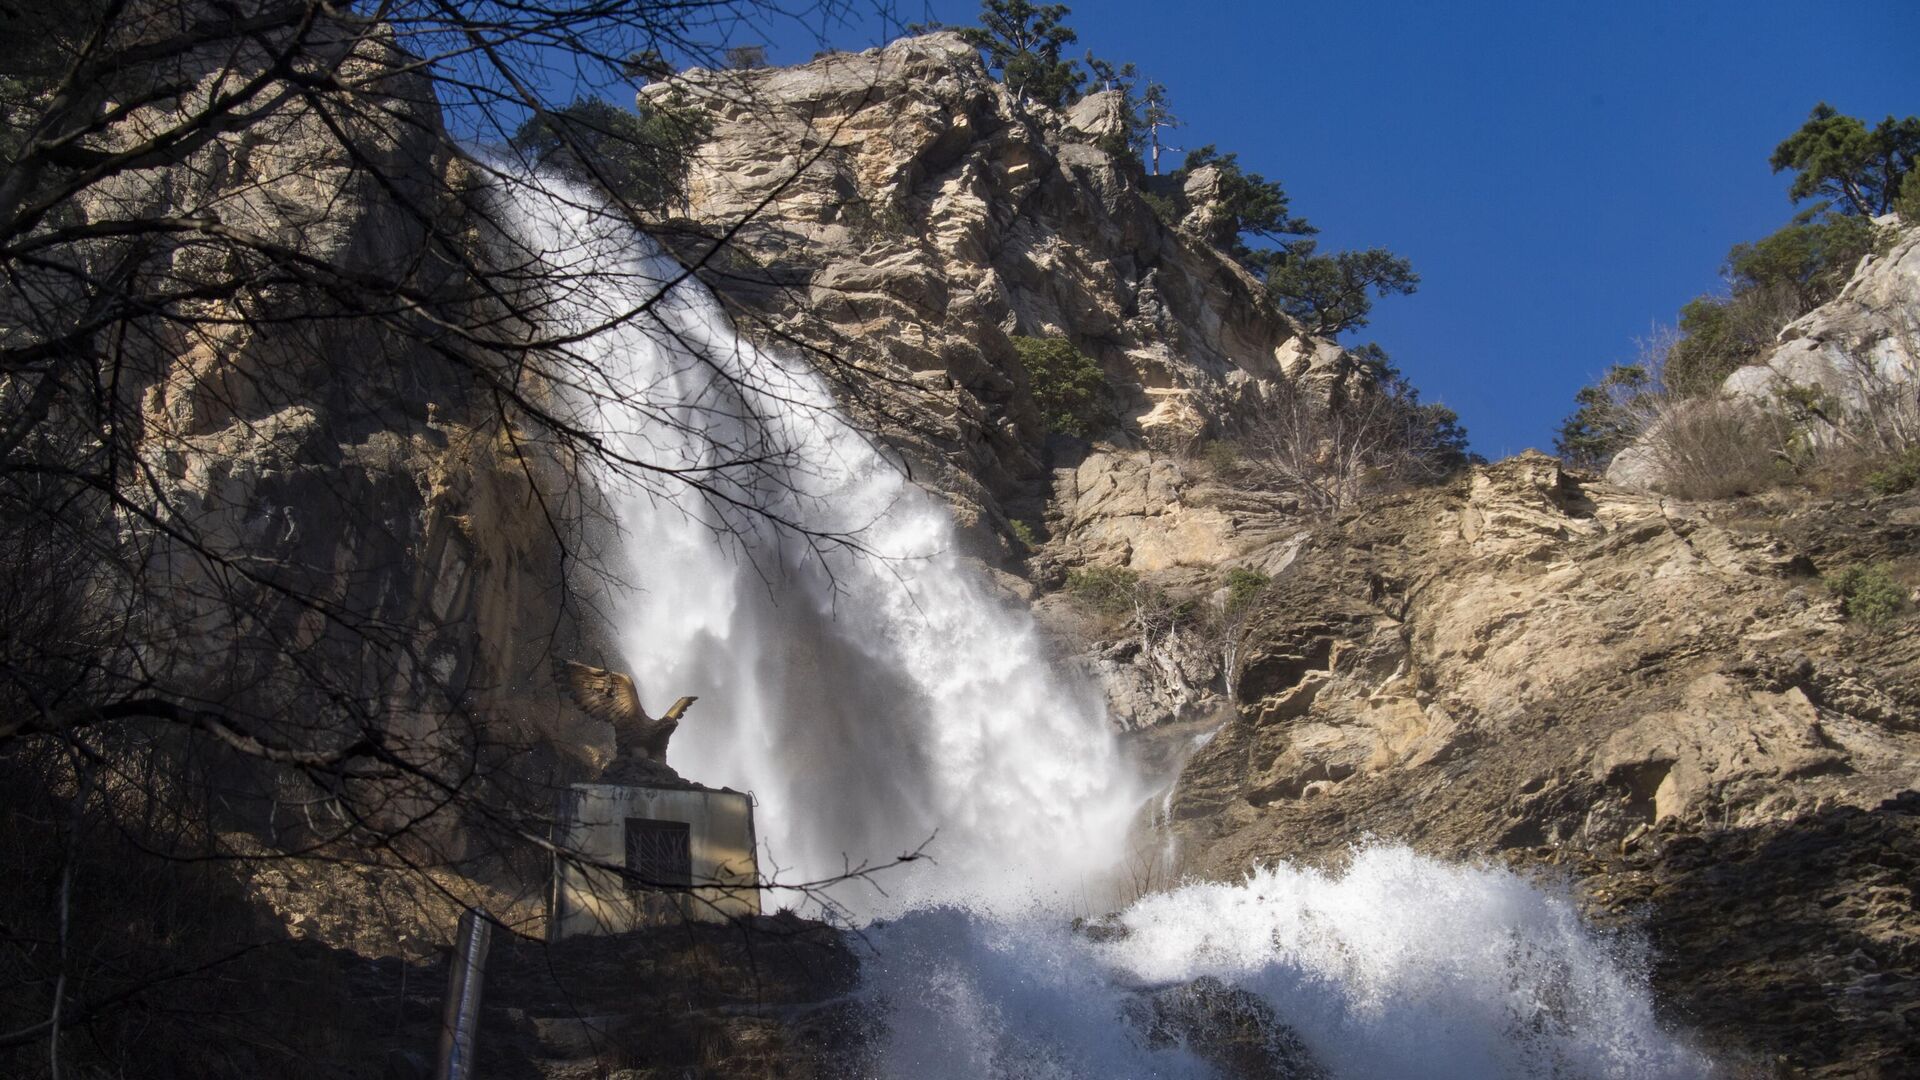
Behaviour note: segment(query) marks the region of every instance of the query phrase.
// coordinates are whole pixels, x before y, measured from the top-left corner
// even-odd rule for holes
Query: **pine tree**
[[[1798,173],[1788,195],[1796,202],[1813,196],[1836,199],[1843,211],[1871,218],[1891,211],[1903,181],[1920,163],[1920,117],[1912,116],[1897,121],[1890,115],[1870,131],[1860,119],[1843,115],[1824,102],[1816,106],[1805,124],[1775,149],[1770,162],[1776,173],[1790,168]]]
[[[1313,240],[1298,240],[1270,267],[1267,280],[1269,291],[1287,313],[1302,322],[1309,332],[1330,337],[1367,325],[1373,298],[1414,293],[1420,280],[1407,259],[1381,248],[1316,255]]]
[[[1030,101],[1058,108],[1077,96],[1084,77],[1074,61],[1061,58],[1063,49],[1077,41],[1077,34],[1062,21],[1071,11],[1065,4],[1032,4],[1024,0],[982,0],[981,26],[961,29],[962,38],[985,53],[988,68],[997,71],[1023,104]]]
[[[1144,130],[1149,150],[1149,161],[1152,173],[1156,177],[1160,172],[1160,157],[1163,147],[1161,132],[1179,127],[1182,123],[1171,110],[1166,86],[1150,79],[1141,99],[1140,126]]]

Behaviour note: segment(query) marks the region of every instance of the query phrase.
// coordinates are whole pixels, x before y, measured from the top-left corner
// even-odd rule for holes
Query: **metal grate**
[[[628,817],[625,821],[625,864],[631,876],[626,879],[629,890],[643,890],[651,888],[686,888],[691,886],[690,825],[684,822]]]

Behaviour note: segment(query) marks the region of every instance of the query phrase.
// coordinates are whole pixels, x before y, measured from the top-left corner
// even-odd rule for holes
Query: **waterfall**
[[[568,367],[616,452],[690,474],[646,483],[609,477],[633,591],[617,601],[624,660],[649,704],[700,696],[671,743],[670,762],[688,779],[755,792],[759,835],[781,882],[820,881],[861,863],[881,863],[926,845],[931,861],[875,875],[888,896],[856,882],[833,892],[854,914],[870,915],[957,892],[1008,904],[1073,895],[1116,863],[1128,819],[1144,794],[1121,759],[1097,689],[1053,671],[1030,617],[999,597],[955,554],[952,522],[941,499],[918,488],[840,413],[824,382],[801,361],[758,348],[737,335],[715,299],[680,269],[621,220],[593,210],[587,194],[550,181],[512,189],[523,239],[550,278],[565,283],[547,309],[554,326],[580,334],[608,325],[573,347]],[[650,304],[647,315],[622,321],[618,316]]]
[[[582,335],[562,369],[614,452],[671,472],[624,471],[599,478],[612,501],[631,589],[613,597],[623,654],[650,706],[690,693],[701,699],[672,742],[673,765],[692,780],[755,791],[760,835],[780,881],[812,881],[916,849],[932,834],[935,860],[882,874],[887,896],[855,883],[842,911],[866,923],[865,992],[886,1028],[875,1049],[878,1072],[896,1077],[1100,1077],[1212,1075],[1178,1029],[1152,1021],[1155,996],[1205,978],[1253,996],[1332,1075],[1343,1077],[1701,1077],[1709,1064],[1657,1025],[1637,953],[1584,927],[1571,900],[1494,869],[1452,866],[1395,847],[1360,850],[1340,875],[1275,865],[1234,884],[1192,883],[1138,899],[1092,934],[1069,926],[1069,913],[1105,910],[1091,890],[1121,865],[1127,826],[1150,791],[1119,753],[1097,689],[1054,669],[1029,615],[1001,598],[954,551],[954,529],[941,499],[916,487],[842,415],[822,379],[804,363],[743,341],[713,298],[633,230],[564,183],[504,183],[514,226],[546,278],[550,327]]]

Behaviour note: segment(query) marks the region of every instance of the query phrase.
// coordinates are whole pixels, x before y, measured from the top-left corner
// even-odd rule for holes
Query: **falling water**
[[[549,309],[557,325],[584,332],[650,303],[646,316],[620,321],[576,346],[573,367],[598,405],[598,424],[628,456],[692,473],[705,493],[677,480],[615,484],[633,592],[620,603],[624,654],[647,703],[701,697],[672,742],[671,763],[689,779],[754,791],[760,835],[784,882],[816,881],[926,847],[933,861],[875,875],[888,897],[859,883],[835,891],[837,901],[865,915],[956,891],[1009,903],[1072,894],[1116,862],[1127,820],[1142,794],[1118,754],[1098,692],[1051,669],[1031,619],[996,596],[954,553],[952,522],[940,499],[919,489],[842,416],[822,380],[803,364],[745,342],[708,292],[682,271],[616,218],[590,210],[585,194],[551,184],[515,189],[525,239],[564,288]]]
[[[931,835],[934,859],[882,874],[888,896],[860,887],[838,896],[878,949],[865,963],[866,994],[886,1023],[875,1067],[896,1077],[1208,1076],[1202,1059],[1139,1018],[1155,992],[1207,976],[1254,994],[1337,1077],[1695,1077],[1708,1067],[1656,1025],[1635,956],[1583,927],[1571,903],[1500,871],[1451,866],[1399,849],[1362,850],[1340,877],[1273,866],[1238,884],[1194,884],[1138,899],[1099,935],[1073,931],[1068,920],[1121,862],[1126,827],[1149,792],[1118,751],[1097,690],[1052,668],[1029,615],[998,597],[954,551],[954,528],[940,499],[917,488],[840,413],[822,379],[803,363],[743,341],[713,298],[619,219],[592,211],[583,192],[552,181],[505,185],[520,236],[547,271],[551,327],[585,334],[569,362],[576,390],[617,452],[679,473],[608,478],[634,588],[618,599],[624,655],[649,704],[692,693],[702,698],[673,741],[673,764],[687,777],[756,792],[760,835],[782,881],[811,881],[917,849]]]

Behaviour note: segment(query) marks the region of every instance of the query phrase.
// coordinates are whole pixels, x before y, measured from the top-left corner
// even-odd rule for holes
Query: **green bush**
[[[1233,441],[1216,439],[1206,442],[1201,448],[1198,455],[1212,473],[1216,476],[1224,477],[1233,475],[1243,467],[1244,459],[1242,449]]]
[[[1230,615],[1242,611],[1257,601],[1271,583],[1270,577],[1262,572],[1246,568],[1237,567],[1229,570],[1226,576],[1226,595],[1225,610]]]
[[[1727,376],[1744,365],[1758,361],[1774,343],[1782,326],[1836,295],[1850,277],[1859,259],[1873,249],[1877,232],[1871,221],[1839,213],[1807,214],[1755,243],[1736,245],[1729,253],[1722,272],[1730,288],[1729,296],[1697,298],[1682,308],[1678,325],[1682,336],[1668,353],[1662,379],[1672,392],[1685,397],[1713,396]]]
[[[1920,168],[1908,173],[1903,182],[1894,205],[1894,210],[1907,225],[1920,225]]]
[[[1920,485],[1920,446],[1909,448],[1881,468],[1869,473],[1865,478],[1866,485],[1879,494],[1888,495],[1903,493]]]
[[[1661,391],[1646,364],[1618,364],[1610,368],[1598,382],[1582,388],[1575,396],[1578,409],[1563,420],[1555,442],[1557,453],[1574,467],[1601,471],[1644,430],[1652,401]]]
[[[1096,611],[1111,615],[1123,615],[1133,612],[1136,592],[1140,584],[1139,573],[1124,567],[1106,566],[1076,568],[1068,573],[1066,591],[1084,605]]]
[[[1149,192],[1141,192],[1142,199],[1162,223],[1170,227],[1178,227],[1184,216],[1181,204],[1171,196]]]
[[[1905,589],[1895,580],[1888,564],[1878,563],[1870,565],[1853,565],[1827,577],[1827,584],[1842,600],[1843,609],[1848,619],[1876,629],[1888,625],[1898,617],[1906,603]]]
[[[878,203],[867,200],[850,200],[840,205],[839,218],[852,231],[864,239],[870,239],[906,235],[915,229],[912,221],[904,210],[890,201]]]
[[[1010,519],[1009,525],[1011,533],[1022,545],[1028,548],[1035,548],[1039,542],[1035,531],[1029,523],[1020,519]]]
[[[1071,343],[1061,338],[1038,338],[1015,335],[1011,340],[1021,365],[1026,371],[1033,400],[1050,430],[1078,437],[1088,437],[1112,421],[1104,402],[1106,384],[1104,373],[1096,361],[1073,347]]]

